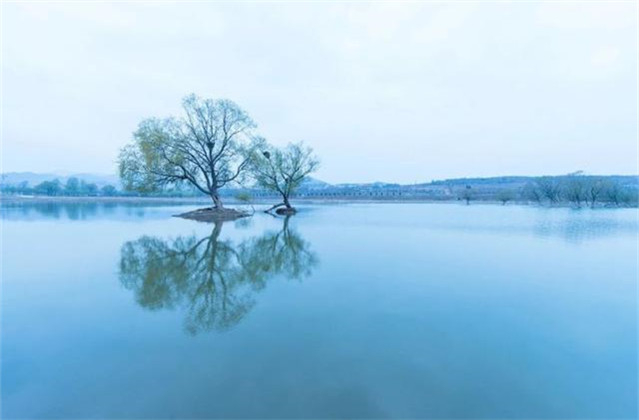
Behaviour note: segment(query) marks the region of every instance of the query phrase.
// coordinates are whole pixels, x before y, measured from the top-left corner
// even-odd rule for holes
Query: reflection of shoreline
[[[586,240],[622,235],[636,236],[638,225],[636,219],[621,220],[609,217],[599,217],[602,215],[594,215],[597,217],[587,217],[588,215],[574,213],[569,215],[551,214],[544,215],[549,217],[538,217],[531,219],[529,223],[523,224],[516,220],[514,221],[506,220],[500,223],[496,220],[491,224],[477,223],[473,220],[453,221],[449,223],[445,221],[430,229],[442,231],[450,230],[469,233],[505,235],[511,236],[522,235],[540,238],[558,238],[570,243],[579,243]]]
[[[537,237],[558,238],[573,243],[617,235],[636,235],[638,227],[635,209],[622,208],[608,209],[576,209],[515,206],[459,205],[448,202],[449,206],[414,203],[413,209],[401,216],[402,211],[409,208],[406,201],[392,208],[392,217],[376,218],[376,222],[394,226],[402,225],[433,230],[447,230],[508,235],[525,235]],[[100,197],[89,197],[86,201],[76,202],[74,197],[64,197],[64,201],[31,202],[8,204],[0,200],[0,219],[7,221],[69,220],[74,221],[109,220],[138,222],[142,220],[167,219],[177,213],[196,208],[203,205],[178,201],[168,202],[153,198],[144,199],[134,198],[128,202],[99,202]],[[344,209],[351,212],[345,223],[368,220],[366,212],[375,209],[389,210],[386,206],[393,206],[390,202],[369,205],[362,203],[333,201],[304,208],[305,213],[316,209],[329,210],[344,204]],[[300,200],[302,206],[312,201]],[[260,207],[256,203],[255,210],[259,211]]]
[[[602,219],[594,220],[573,218],[575,219],[555,220],[539,220],[534,226],[533,231],[536,236],[541,237],[560,237],[568,242],[575,243],[579,243],[585,240],[625,234],[637,236],[637,224],[629,221],[622,221],[610,219]]]
[[[303,279],[310,275],[317,262],[317,258],[306,241],[288,227],[288,220],[284,220],[282,229],[277,232],[268,232],[261,236],[253,237],[236,244],[228,240],[220,240],[223,223],[216,223],[210,235],[199,239],[195,235],[168,240],[147,236],[125,243],[121,249],[119,276],[121,282],[127,289],[132,290],[139,305],[150,310],[182,308],[186,311],[185,328],[191,334],[212,330],[222,331],[236,326],[255,304],[255,295],[264,288],[273,277],[281,275],[289,279]]]

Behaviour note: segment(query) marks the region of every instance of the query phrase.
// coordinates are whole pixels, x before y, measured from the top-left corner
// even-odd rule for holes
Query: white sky
[[[258,124],[260,133],[277,145],[302,139],[314,148],[323,162],[317,177],[329,182],[389,181],[405,183],[450,177],[516,174],[557,174],[580,170],[592,173],[637,174],[637,6],[636,2],[504,3],[329,2],[125,3],[4,3],[2,17],[3,171],[54,171],[114,173],[117,154],[141,118],[179,114],[181,98],[191,92],[207,97],[233,99],[250,113]]]

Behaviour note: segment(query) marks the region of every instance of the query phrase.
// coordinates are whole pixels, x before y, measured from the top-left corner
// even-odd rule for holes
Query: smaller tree
[[[541,192],[535,183],[528,182],[523,188],[521,192],[521,195],[523,199],[534,202],[540,205],[543,197]]]
[[[72,196],[75,196],[79,194],[80,190],[80,180],[75,177],[71,177],[66,181],[65,186],[65,194]]]
[[[465,188],[462,189],[459,194],[459,198],[465,200],[467,205],[469,205],[471,200],[474,198],[474,193],[471,186],[466,184]]]
[[[588,180],[586,189],[587,191],[587,199],[590,203],[590,206],[594,208],[598,200],[599,200],[606,189],[608,183],[602,178],[592,178]]]
[[[56,196],[60,194],[62,190],[61,182],[57,179],[50,181],[44,181],[34,187],[35,194],[40,194],[50,196]]]
[[[89,196],[93,196],[97,195],[98,191],[98,186],[94,183],[85,183],[84,180],[81,184],[81,188],[84,194],[85,194]]]
[[[639,205],[639,192],[635,189],[625,189],[622,193],[621,200],[624,205],[631,207],[638,207]]]
[[[282,201],[265,211],[269,212],[280,207],[286,207],[276,211],[281,214],[291,214],[296,212],[290,203],[290,198],[310,173],[316,171],[319,166],[319,160],[314,154],[312,149],[301,142],[290,144],[282,149],[269,146],[260,151],[255,152],[251,160],[253,176],[260,186],[277,193],[281,196]]]
[[[577,207],[581,207],[581,203],[587,200],[588,184],[587,180],[583,175],[578,174],[576,175],[570,175],[565,178],[563,185],[562,192],[565,199]]]
[[[510,189],[504,188],[502,189],[501,189],[497,192],[496,197],[502,204],[502,205],[506,205],[507,203],[515,198],[515,193]]]
[[[18,191],[23,194],[28,194],[33,193],[33,188],[29,186],[29,185],[28,181],[23,181],[18,184]]]
[[[104,196],[116,196],[117,194],[117,190],[115,186],[109,184],[104,186],[101,189],[101,194]]]
[[[604,193],[605,200],[612,204],[616,206],[620,206],[623,196],[623,189],[619,182],[615,180],[613,180],[607,183]]]
[[[561,189],[559,183],[555,177],[547,176],[543,176],[535,180],[536,187],[540,193],[541,197],[545,198],[552,204],[559,202],[561,194]]]

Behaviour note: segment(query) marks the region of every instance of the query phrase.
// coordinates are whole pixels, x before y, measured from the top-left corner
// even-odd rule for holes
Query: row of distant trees
[[[637,206],[639,202],[639,192],[636,185],[632,187],[626,186],[612,177],[587,176],[579,173],[560,176],[545,176],[536,178],[520,188],[515,189],[506,187],[497,189],[489,193],[483,193],[481,199],[489,199],[499,201],[503,204],[513,201],[521,201],[547,205],[563,205],[568,204],[575,207],[619,206]],[[458,199],[465,200],[467,204],[476,199],[480,199],[479,189],[470,185],[458,189]]]
[[[94,183],[89,183],[76,177],[72,177],[67,179],[64,183],[57,179],[47,180],[33,186],[29,185],[26,181],[16,184],[1,185],[1,192],[8,194],[34,195],[57,196],[115,196],[123,194],[114,185],[105,185],[101,187]]]
[[[537,178],[534,183],[529,184],[523,189],[524,197],[530,201],[552,205],[564,202],[577,207],[586,206],[594,207],[598,205],[612,205],[617,206],[636,205],[638,197],[637,190],[625,187],[619,182],[613,179],[593,176],[586,176],[578,173],[559,177],[552,177],[548,176]]]

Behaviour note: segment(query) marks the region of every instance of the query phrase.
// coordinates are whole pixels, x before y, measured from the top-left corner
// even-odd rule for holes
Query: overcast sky
[[[329,182],[389,181],[406,183],[453,177],[516,174],[558,174],[581,170],[591,173],[637,174],[637,32],[635,3],[420,3],[412,2],[360,3],[350,2],[138,3],[19,3],[3,3],[2,26],[3,171],[50,171],[115,173],[117,152],[143,117],[179,115],[181,98],[192,91],[205,97],[233,99],[253,116],[261,134],[277,145],[303,140],[314,148],[323,162],[317,177]]]

